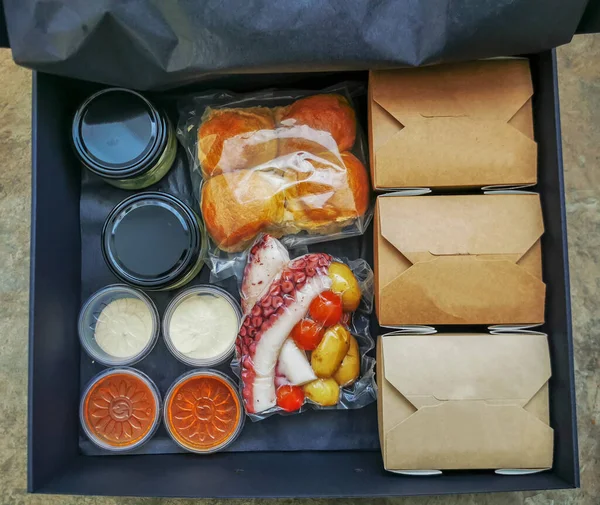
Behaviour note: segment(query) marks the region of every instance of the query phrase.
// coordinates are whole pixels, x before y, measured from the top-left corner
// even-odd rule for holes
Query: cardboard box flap
[[[422,408],[398,425],[391,428],[386,432],[384,441],[386,469],[459,469],[534,468],[543,469],[552,467],[553,447],[553,431],[550,426],[516,405],[498,406],[476,401],[444,402],[437,406]]]
[[[529,64],[527,60],[506,59],[506,60],[481,61],[397,70],[372,71],[369,83],[371,98],[399,122],[404,125],[416,119],[435,117],[468,117],[481,120],[498,120],[504,122],[510,121],[528,101],[532,97],[533,93]]]
[[[477,334],[460,335],[398,336],[383,339],[383,367],[385,379],[418,409],[447,401],[472,400],[482,400],[496,406],[511,405],[525,406],[549,380],[551,372],[547,339],[546,335],[531,335],[507,334],[499,335]],[[385,356],[393,357],[393,361],[386,361]]]
[[[553,446],[553,431],[549,424],[548,397],[548,383],[551,373],[547,335],[513,334],[447,334],[429,335],[384,335],[379,338],[377,354],[379,427],[385,468],[389,470],[524,468],[548,468],[552,466]]]
[[[523,194],[519,195],[438,196],[424,197],[378,198],[378,223],[381,235],[412,263],[431,260],[431,256],[464,255],[500,255],[501,258],[516,262],[539,240],[544,230],[539,194]]]

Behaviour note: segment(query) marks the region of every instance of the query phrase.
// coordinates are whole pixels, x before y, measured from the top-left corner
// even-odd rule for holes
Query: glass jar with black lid
[[[171,195],[159,192],[143,192],[125,199],[114,208],[106,219],[102,232],[102,249],[105,261],[113,273],[122,281],[145,290],[171,290],[185,285],[199,273],[203,265],[207,247],[206,234],[201,220],[188,205]]]
[[[152,105],[147,99],[137,92],[121,88],[109,88],[92,95],[78,108],[73,121],[72,138],[76,153],[84,166],[113,186],[129,190],[138,190],[149,186],[157,182],[169,171],[176,157],[177,143],[174,132],[165,114]]]

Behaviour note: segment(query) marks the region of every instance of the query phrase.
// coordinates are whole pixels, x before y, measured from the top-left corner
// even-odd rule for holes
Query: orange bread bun
[[[348,180],[354,199],[356,212],[358,216],[363,216],[368,210],[370,199],[370,183],[367,170],[361,161],[349,152],[343,152],[342,158],[348,174]]]
[[[315,155],[308,154],[300,160],[296,158],[297,164],[289,169],[286,175],[286,211],[292,215],[285,218],[291,220],[298,229],[312,231],[324,230],[331,232],[339,229],[350,221],[364,215],[369,205],[370,186],[366,168],[355,156],[348,152],[342,153],[340,158],[336,158],[331,152]]]
[[[364,216],[367,211],[371,197],[371,184],[369,181],[369,176],[365,167],[359,159],[350,152],[342,153],[342,160],[348,172],[348,182],[354,196],[354,204],[358,216]]]
[[[208,108],[204,114],[203,121],[198,129],[198,156],[204,178],[209,178],[219,174],[240,169],[255,167],[276,157],[278,142],[276,138],[275,125],[273,115],[270,109],[263,107],[220,109]]]
[[[221,174],[209,179],[202,185],[201,208],[207,231],[219,248],[228,252],[237,252],[242,250],[262,231],[266,231],[269,227],[280,223],[283,218],[284,208],[283,178],[278,174],[257,170],[249,169]]]
[[[338,94],[321,94],[300,99],[288,106],[276,109],[275,114],[280,138],[279,149],[279,156],[300,151],[321,152],[326,150],[342,152],[351,149],[355,141],[356,133],[356,118],[354,110],[350,105],[346,98]]]

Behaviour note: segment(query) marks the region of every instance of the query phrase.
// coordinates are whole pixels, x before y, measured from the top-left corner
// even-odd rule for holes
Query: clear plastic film
[[[211,242],[209,257],[214,277],[221,278],[231,275],[230,269],[260,234],[267,233],[282,240],[287,248],[362,234],[368,225],[372,214],[370,203],[370,186],[367,168],[365,139],[357,123],[352,97],[364,92],[363,85],[347,83],[320,92],[310,91],[270,90],[252,94],[238,95],[227,92],[215,92],[186,99],[180,106],[180,120],[177,133],[189,156],[193,184]]]
[[[240,378],[240,386],[246,412],[254,422],[275,413],[297,413],[307,408],[350,409],[359,408],[375,401],[374,359],[366,354],[375,346],[369,332],[369,315],[373,304],[373,272],[365,260],[344,261],[324,253],[310,253],[291,259],[287,251],[278,240],[268,235],[263,235],[250,247],[240,291],[244,315],[236,343],[236,353],[231,367]]]

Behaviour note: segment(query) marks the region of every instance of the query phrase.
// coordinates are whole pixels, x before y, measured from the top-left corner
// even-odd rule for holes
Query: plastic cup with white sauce
[[[172,300],[167,308],[163,318],[163,336],[168,349],[179,360],[187,365],[200,367],[217,365],[230,358],[235,348],[235,343],[241,322],[242,314],[238,302],[226,291],[215,286],[199,285],[185,290]]]
[[[92,295],[84,304],[79,314],[78,329],[81,345],[94,360],[106,366],[122,366],[131,365],[138,362],[148,355],[157,342],[160,330],[160,319],[156,307],[150,298],[142,292],[129,286],[116,284],[104,287]]]

